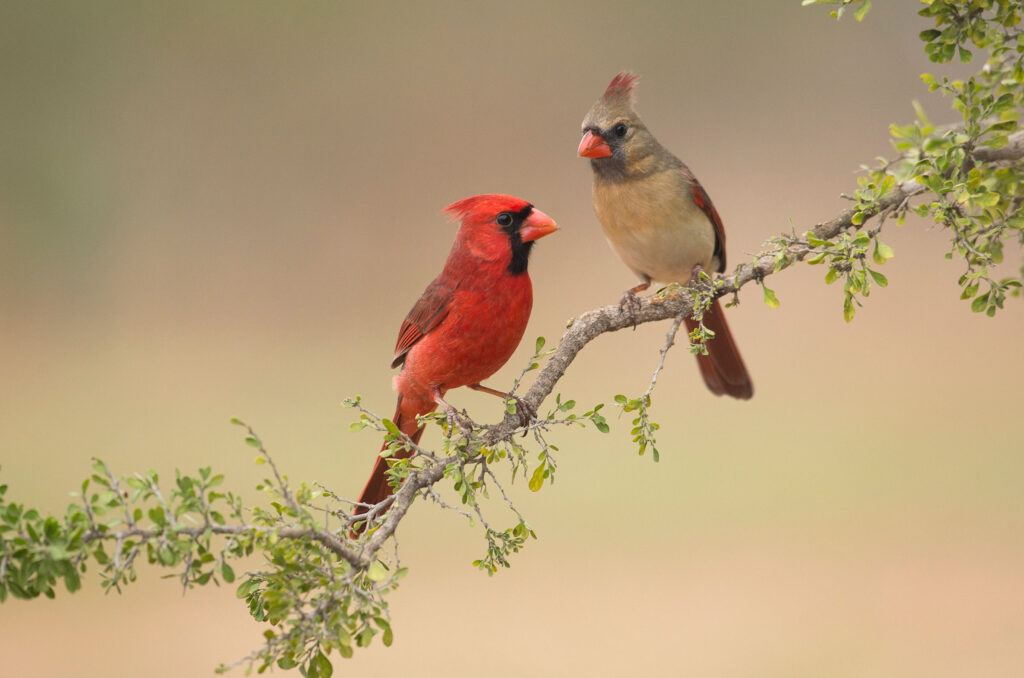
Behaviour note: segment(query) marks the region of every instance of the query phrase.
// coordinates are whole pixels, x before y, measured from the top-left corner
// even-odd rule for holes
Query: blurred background
[[[5,3],[0,10],[0,461],[9,499],[61,513],[97,455],[122,473],[213,465],[236,491],[252,488],[262,474],[229,417],[250,421],[292,480],[319,481],[348,497],[360,491],[379,445],[372,433],[352,434],[342,398],[360,393],[371,410],[391,414],[391,350],[403,315],[442,265],[455,230],[438,212],[455,199],[486,191],[521,195],[557,219],[563,229],[533,250],[534,312],[523,348],[489,385],[506,388],[527,360],[537,334],[554,341],[578,312],[615,302],[634,279],[604,243],[590,205],[590,168],[576,156],[580,120],[614,74],[625,67],[641,74],[638,109],[656,136],[694,169],[723,215],[733,265],[781,230],[803,230],[843,210],[859,165],[889,151],[887,125],[911,119],[913,97],[940,123],[954,120],[947,102],[927,93],[917,76],[934,68],[922,54],[915,3],[879,3],[861,25],[798,2],[739,0],[727,3],[65,2]],[[535,495],[517,482],[514,496],[540,537],[493,579],[470,567],[485,549],[480,533],[456,515],[420,504],[398,532],[410,575],[391,599],[396,642],[337,662],[338,675],[470,675],[909,676],[1018,675],[1024,659],[1024,469],[1019,420],[1021,302],[990,320],[957,300],[960,265],[944,260],[947,235],[925,221],[883,231],[898,256],[883,268],[890,281],[847,326],[841,315],[841,290],[823,285],[824,269],[804,267],[770,279],[782,306],[772,311],[750,287],[728,317],[755,381],[756,397],[746,404],[710,396],[685,348],[673,351],[654,397],[661,463],[635,455],[627,420],[609,416],[612,432],[557,431],[559,474],[555,485]],[[0,657],[8,676],[204,675],[258,647],[261,632],[229,587],[188,593],[147,565],[124,595],[103,595],[93,571],[81,593],[0,607]],[[559,389],[585,407],[646,388],[667,328],[666,323],[599,338],[574,363]],[[456,391],[450,397],[481,421],[497,421],[502,405],[488,396]]]

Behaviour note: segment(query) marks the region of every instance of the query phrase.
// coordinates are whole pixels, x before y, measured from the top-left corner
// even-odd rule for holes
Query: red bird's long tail
[[[386,459],[378,456],[369,479],[358,501],[367,504],[377,504],[393,494],[385,474],[389,467]],[[418,426],[416,415],[429,413],[436,407],[417,412],[414,408],[408,407],[411,403],[407,403],[407,407],[403,408],[403,396],[399,395],[393,422],[404,433],[415,443],[419,442],[424,430]],[[392,455],[396,458],[406,458],[412,455],[412,451],[400,451]],[[358,507],[354,510],[356,516],[364,514],[369,510],[365,507]],[[382,447],[381,452],[388,446],[386,442]]]
[[[697,359],[704,381],[711,392],[717,395],[725,394],[738,399],[750,399],[753,394],[753,385],[725,319],[723,311],[717,298],[704,314],[703,319],[704,326],[715,333],[714,338],[708,342],[708,355],[698,355]],[[698,326],[692,318],[686,318],[685,323],[690,332]]]

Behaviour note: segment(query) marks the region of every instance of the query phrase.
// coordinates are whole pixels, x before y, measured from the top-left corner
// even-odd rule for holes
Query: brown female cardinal
[[[699,269],[722,273],[725,268],[725,233],[721,220],[708,195],[687,166],[657,141],[634,110],[633,92],[638,76],[625,71],[615,76],[600,99],[594,104],[582,122],[583,137],[578,149],[579,156],[590,159],[593,172],[593,206],[607,240],[626,265],[639,277],[639,284],[624,293],[622,305],[637,304],[636,293],[647,289],[653,281],[688,283]],[[708,356],[698,356],[700,371],[711,392],[748,400],[753,394],[752,383],[725,320],[717,299],[703,315],[704,325],[716,334],[708,344]],[[685,321],[691,332],[697,324],[689,317]]]
[[[451,204],[443,211],[462,222],[442,273],[429,285],[402,322],[391,367],[403,367],[392,383],[399,397],[393,423],[416,444],[423,435],[416,416],[431,413],[439,406],[454,418],[455,409],[443,399],[449,389],[464,386],[505,398],[509,395],[480,384],[502,367],[515,351],[525,331],[532,307],[532,285],[526,268],[534,241],[558,229],[553,219],[520,198],[504,195],[478,195]],[[359,501],[365,504],[377,504],[392,494],[386,478],[387,461],[379,456]],[[518,401],[519,414],[524,414],[526,403]],[[367,512],[366,506],[356,508],[356,516]]]

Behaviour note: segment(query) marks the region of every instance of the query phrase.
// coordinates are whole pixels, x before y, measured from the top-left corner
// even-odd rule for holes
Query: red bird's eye
[[[506,212],[502,212],[497,216],[496,221],[498,225],[503,227],[507,227],[511,225],[513,221],[512,215]]]
[[[620,123],[613,128],[615,133],[619,138],[624,137],[628,129],[624,123]]]

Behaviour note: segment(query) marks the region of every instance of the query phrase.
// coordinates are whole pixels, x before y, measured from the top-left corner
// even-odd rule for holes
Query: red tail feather
[[[719,301],[715,300],[711,307],[704,313],[703,320],[705,327],[715,333],[715,337],[708,343],[708,355],[698,355],[697,359],[702,375],[709,390],[717,395],[727,395],[740,399],[750,399],[753,394],[753,385],[727,324]],[[684,323],[691,332],[698,324],[688,317]]]
[[[386,459],[378,456],[370,477],[358,501],[365,504],[377,504],[391,495],[392,491],[385,474],[389,467]],[[414,443],[418,443],[424,432],[423,428],[418,427],[415,414],[403,413],[402,408],[402,398],[400,395],[393,420],[397,427],[411,439]],[[406,458],[411,455],[411,451],[400,451],[395,453],[394,458]],[[355,509],[354,514],[358,516],[366,513],[368,508],[360,506]],[[362,528],[354,530],[354,535],[360,533]],[[386,449],[387,443],[380,450]]]

